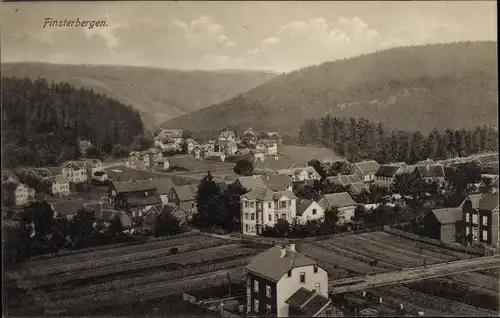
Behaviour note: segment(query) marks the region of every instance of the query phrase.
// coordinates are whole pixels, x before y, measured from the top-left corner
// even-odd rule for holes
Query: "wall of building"
[[[277,284],[277,317],[288,317],[289,313],[289,306],[284,302],[301,287],[311,290],[315,289],[316,284],[319,283],[320,287],[319,293],[328,298],[328,275],[326,271],[320,267],[318,267],[318,272],[314,274],[314,266],[305,266],[291,269],[291,276],[290,278],[286,272]],[[300,272],[305,272],[305,283],[300,283]]]
[[[439,240],[440,240],[446,243],[451,243],[456,241],[456,227],[454,223],[452,224],[442,224],[440,228],[440,235]]]
[[[268,306],[270,306],[269,314],[275,314],[277,309],[277,288],[276,283],[262,277],[255,275],[251,273],[247,273],[247,305],[250,310],[250,312],[262,314],[268,313]],[[257,299],[259,303],[258,311],[255,310],[255,299]],[[266,293],[267,286],[269,286],[271,291],[270,298]],[[255,291],[255,282],[258,282],[258,292]]]
[[[320,219],[324,217],[324,210],[318,203],[313,201],[311,205],[304,211],[302,215],[299,219],[302,224],[304,224],[309,220]],[[316,213],[314,216],[313,212],[313,209],[316,209]]]

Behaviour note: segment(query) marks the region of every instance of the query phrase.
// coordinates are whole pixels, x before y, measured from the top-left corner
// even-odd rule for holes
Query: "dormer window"
[[[318,273],[318,265],[315,264],[313,267],[314,271],[314,273]]]
[[[287,273],[287,277],[291,277],[292,275],[292,270],[289,270]]]

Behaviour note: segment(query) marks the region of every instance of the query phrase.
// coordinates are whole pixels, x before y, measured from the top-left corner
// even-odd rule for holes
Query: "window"
[[[483,226],[487,226],[488,225],[487,220],[488,219],[487,216],[482,216],[482,224]]]
[[[286,208],[286,201],[281,201],[283,202],[279,202],[279,208],[281,209]]]
[[[254,202],[252,202],[254,201],[250,202],[250,208],[254,208]]]
[[[321,293],[320,288],[320,284],[318,283],[316,283],[314,287],[313,291],[317,293]]]
[[[259,301],[258,299],[254,299],[254,310],[255,312],[259,312]]]
[[[272,204],[270,201],[268,204],[268,208],[271,209],[272,208]]]
[[[251,220],[255,220],[255,213],[251,213]]]
[[[271,305],[267,304],[269,305],[266,305],[266,313],[271,313],[272,308]]]
[[[245,208],[248,208],[248,201],[244,201],[244,204]]]
[[[248,213],[245,213],[245,219],[248,220]]]
[[[270,298],[271,296],[271,286],[267,285],[266,286],[266,297]]]
[[[317,209],[313,209],[312,212],[313,215],[316,215],[317,213]]]
[[[272,214],[269,214],[268,217],[268,221],[270,221],[271,223],[272,219]]]
[[[275,216],[275,220],[278,220],[279,218],[279,214],[276,213]]]
[[[466,222],[470,222],[470,215],[467,211],[466,216]]]
[[[292,270],[290,270],[287,272],[287,276],[290,277],[292,276]]]
[[[314,265],[313,269],[314,267],[314,273],[317,273],[318,271],[318,265]]]
[[[249,224],[245,225],[245,232],[249,232],[249,225],[247,225]]]
[[[482,239],[483,241],[487,241],[488,237],[488,234],[486,230],[483,230],[482,233]]]
[[[474,224],[478,224],[478,215],[476,214],[472,214],[472,223]]]
[[[254,292],[258,293],[259,291],[259,281],[255,280],[254,281]]]
[[[470,227],[466,227],[466,235],[469,235],[471,231]]]
[[[278,202],[274,202],[274,209],[278,209]]]
[[[247,278],[247,287],[249,287],[250,289],[251,285],[251,278]]]
[[[281,216],[282,219],[286,219],[286,215],[284,212]]]
[[[301,272],[300,275],[300,283],[305,283],[305,272]]]

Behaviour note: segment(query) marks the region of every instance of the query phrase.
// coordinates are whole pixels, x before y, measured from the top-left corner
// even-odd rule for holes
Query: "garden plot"
[[[128,246],[108,249],[65,256],[56,256],[52,258],[25,262],[23,267],[28,268],[48,268],[53,266],[57,266],[73,264],[106,258],[132,254],[160,249],[175,247],[182,245],[196,243],[207,238],[200,234],[194,234],[194,235],[153,242],[144,243]],[[215,237],[214,240],[218,240]]]
[[[355,260],[351,258],[343,256],[320,247],[314,243],[309,243],[301,245],[301,253],[316,260],[336,266],[344,271],[358,273],[370,273],[375,270],[369,265],[363,262]],[[378,270],[375,268],[376,273],[377,272],[387,271],[385,270]]]
[[[36,286],[60,284],[76,280],[88,279],[94,277],[98,277],[120,273],[156,267],[168,266],[170,264],[179,264],[178,266],[184,266],[190,263],[196,263],[200,261],[207,261],[219,257],[227,257],[228,255],[239,255],[242,257],[255,254],[255,250],[250,248],[244,248],[237,244],[231,244],[212,248],[173,255],[152,259],[140,260],[99,267],[91,267],[87,269],[76,272],[68,272],[48,277],[39,277],[30,282]]]
[[[327,246],[339,247],[350,251],[363,256],[367,256],[381,261],[390,261],[390,263],[405,267],[413,267],[413,263],[409,261],[396,252],[388,253],[376,245],[369,241],[364,241],[356,240],[354,235],[347,240],[343,239],[334,239],[321,243]]]

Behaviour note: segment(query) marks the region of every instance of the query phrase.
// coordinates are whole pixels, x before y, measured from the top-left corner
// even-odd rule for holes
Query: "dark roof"
[[[336,207],[338,208],[357,205],[357,204],[347,192],[340,192],[342,193],[324,194],[323,197],[319,200],[318,204],[323,207],[322,208],[326,210],[329,207]]]
[[[280,155],[266,155],[263,160],[256,158],[254,162],[254,166],[255,170],[266,170],[277,171],[285,169],[289,169],[293,167],[294,163],[293,160],[288,157]]]
[[[104,171],[96,171],[94,174],[94,176],[102,176],[106,174],[106,172]]]
[[[52,203],[53,210],[59,215],[69,216],[70,215],[76,215],[79,210],[83,209],[85,205],[89,202],[85,200],[67,200],[69,201],[64,201]]]
[[[290,179],[287,175],[275,174],[270,174],[272,175],[268,175],[262,176],[263,180],[264,183],[266,187],[273,191],[284,191],[290,187],[292,186],[292,182]]]
[[[464,200],[460,205],[460,207],[462,207],[466,201],[470,200],[472,204],[472,208],[474,209],[478,209],[480,200],[482,196],[482,194],[472,194],[465,198]]]
[[[135,180],[131,181],[126,181],[118,182],[114,181],[112,182],[113,186],[117,192],[117,193],[126,192],[133,192],[138,191],[151,190],[156,189],[156,187],[153,181],[154,180]]]
[[[130,192],[125,193],[127,203],[129,207],[137,207],[154,205],[161,204],[162,201],[159,195],[155,189],[151,190]]]
[[[498,193],[492,194],[494,193],[484,193],[480,198],[478,205],[478,209],[483,210],[492,211],[499,208],[499,197]]]
[[[291,191],[273,191],[268,188],[255,188],[243,195],[241,196],[243,197],[250,200],[270,201],[273,200],[278,201],[281,197],[285,196],[289,198],[294,199],[296,198],[295,194]]]
[[[151,183],[156,189],[159,194],[167,194],[175,185],[171,178],[159,178],[151,180]]]
[[[324,296],[315,292],[308,290],[302,287],[286,300],[286,303],[298,310],[306,314],[306,316],[314,317],[316,315],[324,308],[331,303],[331,300]]]
[[[390,165],[381,165],[378,169],[375,174],[375,176],[382,177],[394,177],[399,169],[401,169],[401,167],[400,166]]]
[[[373,160],[369,160],[371,161],[366,161],[360,162],[353,164],[356,166],[364,173],[375,173],[378,169],[380,165],[375,161]]]
[[[249,191],[256,188],[265,188],[266,186],[262,177],[263,176],[257,175],[252,175],[254,176],[238,177],[237,180],[242,187],[248,191]]]
[[[296,201],[296,215],[298,216],[302,216],[302,215],[305,211],[314,201],[306,199],[301,199]]]
[[[455,207],[451,208],[433,209],[432,212],[440,224],[453,224],[462,219],[462,208],[460,207]]]
[[[316,265],[315,261],[299,253],[287,250],[285,256],[281,257],[281,246],[275,246],[255,256],[251,262],[246,266],[246,270],[276,282],[280,280],[285,274],[289,270],[293,268],[312,265]]]
[[[419,174],[421,178],[431,178],[444,177],[445,175],[443,167],[443,165],[418,165],[415,167]]]
[[[196,195],[197,191],[197,185],[195,184],[190,184],[186,185],[175,186],[171,189],[178,195],[179,201],[191,201],[195,200]]]

